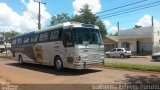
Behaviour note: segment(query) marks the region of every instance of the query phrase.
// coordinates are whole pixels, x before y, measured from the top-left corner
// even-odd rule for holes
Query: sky
[[[41,4],[41,20],[42,28],[44,28],[48,27],[52,16],[63,13],[67,13],[71,16],[80,14],[77,12],[86,4],[88,4],[92,12],[93,13],[100,17],[101,21],[102,20],[106,27],[107,31],[110,35],[116,33],[118,29],[117,28],[117,22],[119,22],[120,30],[133,28],[136,25],[140,25],[144,27],[152,25],[151,24],[151,16],[153,16],[155,25],[159,25],[160,23],[160,1],[158,0],[41,0],[41,2],[45,2],[47,4]],[[22,33],[31,32],[29,31],[37,30],[37,26],[38,18],[37,20],[38,12],[38,3],[37,3],[32,0],[0,0],[0,32],[2,31],[6,31],[15,30]],[[127,13],[111,17],[106,17],[114,13],[115,14],[126,12],[130,10],[136,9],[136,7],[143,8],[145,9],[129,13]],[[131,5],[121,8],[116,9],[102,13],[98,13],[108,10],[122,6],[130,4],[136,2],[140,2],[133,5]],[[152,5],[147,7],[149,7],[150,8],[146,8],[148,4]]]

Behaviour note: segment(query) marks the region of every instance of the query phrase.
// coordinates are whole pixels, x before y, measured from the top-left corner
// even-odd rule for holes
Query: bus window
[[[29,42],[29,37],[24,37],[23,44],[28,44]]]
[[[17,44],[22,44],[22,38],[18,38],[17,40]]]
[[[38,35],[34,35],[30,37],[32,38],[31,39],[30,42],[33,43],[37,42],[38,40]]]
[[[59,30],[54,30],[56,31],[52,31],[50,35],[50,40],[58,40],[59,34]]]
[[[16,43],[16,39],[13,39],[12,42],[13,45],[17,44]]]
[[[48,32],[44,32],[46,33],[41,33],[39,37],[39,41],[41,42],[49,40],[48,39]]]

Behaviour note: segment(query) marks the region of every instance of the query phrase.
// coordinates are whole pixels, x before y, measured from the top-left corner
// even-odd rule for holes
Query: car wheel
[[[110,55],[108,54],[105,55],[107,56],[105,57],[110,58]]]
[[[123,58],[125,57],[124,54],[121,54],[120,57]]]
[[[57,57],[55,60],[55,64],[54,62],[55,68],[56,70],[61,71],[63,68],[63,63],[60,57]]]
[[[18,62],[21,64],[23,64],[23,60],[22,56],[19,56]]]

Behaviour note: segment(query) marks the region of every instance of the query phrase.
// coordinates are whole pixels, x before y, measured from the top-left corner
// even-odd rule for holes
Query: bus
[[[13,59],[18,61],[20,64],[27,63],[34,63],[38,64],[54,66],[56,70],[62,70],[65,66],[65,68],[80,69],[86,69],[96,64],[101,65],[104,63],[104,57],[105,59],[104,52],[104,46],[102,40],[102,39],[98,26],[93,25],[91,24],[87,24],[75,22],[68,22],[60,24],[59,24],[48,28],[35,31],[16,36],[12,39],[11,48]]]

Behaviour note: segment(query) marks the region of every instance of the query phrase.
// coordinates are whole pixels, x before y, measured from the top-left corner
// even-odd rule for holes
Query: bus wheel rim
[[[22,57],[19,58],[19,63],[22,63]]]
[[[56,67],[59,71],[60,68],[61,70],[62,64],[60,60],[57,60],[56,63]]]

